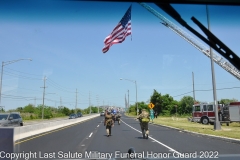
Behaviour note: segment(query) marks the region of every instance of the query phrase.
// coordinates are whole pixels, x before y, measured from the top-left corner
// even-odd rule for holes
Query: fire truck
[[[213,104],[205,103],[199,103],[193,105],[192,116],[192,121],[197,122],[199,122],[203,124],[213,124],[215,120],[215,111],[214,106]],[[240,102],[232,102],[228,105],[218,104],[218,115],[220,123],[227,123],[227,125],[232,122],[240,122]]]

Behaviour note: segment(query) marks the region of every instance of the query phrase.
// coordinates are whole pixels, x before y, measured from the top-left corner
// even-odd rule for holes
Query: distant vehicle
[[[194,104],[193,106],[192,117],[192,121],[199,122],[203,124],[207,124],[209,123],[213,124],[215,120],[215,112],[214,105],[212,104],[204,103],[200,103],[198,104]],[[227,123],[227,125],[232,122],[240,122],[240,102],[232,102],[228,105],[226,105],[218,104],[218,115],[220,123]]]
[[[73,119],[77,118],[77,115],[73,113],[69,115],[69,119]]]
[[[77,117],[82,117],[82,113],[80,112],[78,112],[77,115]]]
[[[104,116],[105,114],[105,112],[101,112],[100,115],[100,116]]]
[[[21,115],[20,117],[20,113],[16,112],[13,112],[9,113],[0,113],[0,127],[15,126],[23,126],[23,121]]]

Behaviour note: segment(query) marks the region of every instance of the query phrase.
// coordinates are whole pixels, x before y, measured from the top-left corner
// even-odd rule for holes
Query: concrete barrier
[[[3,157],[4,153],[13,153],[14,151],[14,144],[13,140],[14,132],[14,128],[10,128],[6,127],[8,128],[1,127],[0,130],[0,157]],[[4,160],[8,158],[0,158],[0,159],[4,159]]]
[[[38,123],[40,124],[35,124],[26,126],[16,127],[6,127],[8,128],[12,128],[14,133],[13,134],[13,142],[14,142],[21,139],[39,134],[53,130],[71,125],[87,120],[94,118],[99,116],[99,114],[93,114],[95,115],[91,115],[84,117],[82,117],[74,119],[67,119],[56,121],[44,122]],[[0,131],[1,133],[4,128],[0,128]]]

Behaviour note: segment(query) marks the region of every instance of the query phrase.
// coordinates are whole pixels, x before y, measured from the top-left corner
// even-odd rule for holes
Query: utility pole
[[[125,112],[127,109],[127,104],[126,93],[125,96]]]
[[[34,103],[35,108],[36,106],[36,98],[35,96]]]
[[[218,105],[217,101],[216,88],[215,76],[214,65],[213,56],[212,49],[210,46],[210,50],[211,64],[212,77],[213,93],[214,103],[215,115],[214,130],[221,130],[221,126],[218,118]],[[210,24],[208,10],[208,5],[206,5],[207,17],[208,25],[208,29],[210,32]]]
[[[98,114],[99,112],[99,104],[98,99],[98,95],[96,95],[98,107]]]
[[[46,85],[45,87],[46,80],[46,76],[44,76],[44,87],[40,87],[43,88],[43,99],[42,112],[42,119],[44,119],[44,105],[45,95],[45,91]]]
[[[130,113],[129,104],[129,89],[128,92],[128,115]]]
[[[76,115],[77,107],[77,93],[78,93],[76,88],[76,100],[75,109],[75,113]]]
[[[194,81],[194,73],[192,71],[192,75],[193,87],[193,94],[194,104],[195,102],[195,94]]]
[[[89,102],[90,112],[89,112],[91,115],[91,102],[90,95],[91,97],[90,92],[89,90],[89,92]]]
[[[60,105],[61,109],[63,107],[62,104],[62,100],[60,96]]]

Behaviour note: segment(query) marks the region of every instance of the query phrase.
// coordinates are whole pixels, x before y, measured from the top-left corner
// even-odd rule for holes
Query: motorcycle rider
[[[142,109],[142,113],[136,118],[139,119],[140,124],[142,132],[143,138],[144,138],[148,139],[149,131],[148,124],[150,120],[150,116],[148,112],[147,113],[146,109]]]

